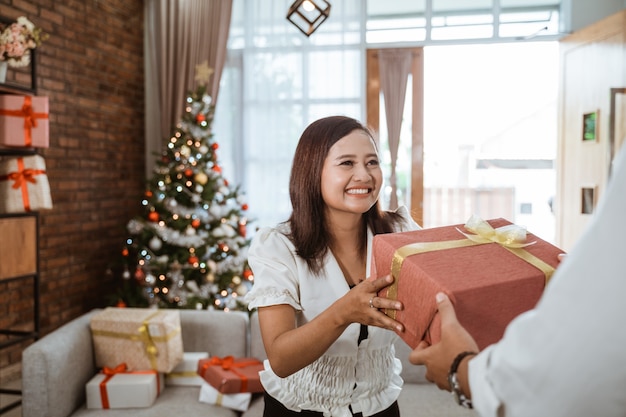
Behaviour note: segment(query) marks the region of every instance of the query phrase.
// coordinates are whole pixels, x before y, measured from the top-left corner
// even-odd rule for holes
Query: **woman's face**
[[[331,147],[325,159],[321,177],[321,186],[322,196],[327,207],[331,214],[335,212],[362,214],[369,210],[377,201],[382,183],[382,172],[380,168],[378,155],[372,139],[364,132],[355,130],[339,140]]]

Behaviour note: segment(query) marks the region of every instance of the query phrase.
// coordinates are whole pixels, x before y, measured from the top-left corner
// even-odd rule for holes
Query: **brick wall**
[[[143,5],[142,0],[0,0],[0,15],[13,19],[24,15],[51,36],[37,51],[37,95],[49,96],[50,114],[50,147],[39,152],[45,159],[54,207],[51,211],[42,211],[39,218],[41,330],[44,335],[94,307],[104,306],[111,283],[105,274],[107,266],[118,255],[126,236],[125,225],[139,210],[144,184]],[[30,282],[0,282],[0,328],[26,329],[30,326],[32,315]],[[22,350],[29,342],[0,350],[0,384],[18,373]]]

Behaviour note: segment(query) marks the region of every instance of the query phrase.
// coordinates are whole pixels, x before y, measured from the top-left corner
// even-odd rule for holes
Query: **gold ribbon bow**
[[[555,271],[553,267],[542,260],[522,249],[537,242],[526,242],[526,228],[512,224],[495,229],[487,222],[474,215],[465,223],[465,228],[475,233],[474,235],[463,232],[457,229],[466,239],[436,242],[418,242],[403,246],[394,252],[392,261],[391,272],[395,282],[388,287],[387,297],[391,299],[397,299],[398,291],[398,283],[403,262],[409,256],[427,252],[471,246],[494,243],[499,245],[538,269],[544,274],[547,283]],[[385,313],[395,320],[397,310],[386,309]]]

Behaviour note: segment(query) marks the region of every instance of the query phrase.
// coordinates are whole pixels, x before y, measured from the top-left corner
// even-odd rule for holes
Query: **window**
[[[313,35],[307,38],[285,18],[292,0],[234,0],[228,51],[228,61],[223,73],[214,127],[215,140],[220,144],[220,162],[227,177],[241,186],[247,197],[250,217],[255,227],[270,226],[287,219],[290,212],[288,185],[292,157],[300,134],[309,123],[321,117],[333,114],[343,114],[365,121],[365,54],[368,47],[424,45],[428,48],[467,44],[490,44],[502,42],[532,45],[519,40],[556,39],[560,2],[556,0],[484,0],[468,2],[464,0],[331,0],[331,15]],[[449,103],[440,110],[455,120],[441,123],[459,125],[467,122],[468,112],[461,109],[457,116],[451,113],[460,96],[481,96],[489,85],[501,89],[527,81],[528,76],[506,79],[509,70],[498,66],[498,58],[489,66],[492,78],[480,81],[469,79],[457,85],[456,93],[435,91],[429,79],[425,82],[433,98]],[[487,163],[487,155],[480,156],[486,161],[475,161],[476,149],[462,148],[465,156],[457,161],[478,164],[468,172],[481,197],[488,181],[481,179],[488,170],[477,167],[479,163]],[[462,62],[463,67],[482,60],[484,56],[457,53],[457,62],[435,63],[435,55],[426,49],[425,65],[432,61],[441,70],[449,70]],[[497,109],[519,110],[505,106],[495,106],[495,110],[485,108],[470,117],[482,119],[483,127],[493,128],[503,117]],[[444,158],[430,158],[430,178],[438,177]],[[441,125],[434,125],[435,114],[425,114],[426,129],[441,130]],[[463,136],[476,133],[477,126],[468,124]],[[524,197],[521,201],[533,202],[533,215],[539,211],[534,199]],[[431,157],[437,155],[433,146],[424,149]],[[511,91],[507,100],[516,103],[515,92]],[[457,73],[447,81],[461,80]],[[552,143],[544,146],[553,151]],[[540,68],[544,62],[535,61]],[[427,110],[435,108],[429,104]]]

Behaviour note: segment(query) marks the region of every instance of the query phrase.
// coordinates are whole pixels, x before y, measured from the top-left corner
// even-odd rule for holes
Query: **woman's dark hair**
[[[323,265],[323,259],[327,252],[330,239],[330,233],[327,229],[325,214],[325,204],[322,196],[321,185],[321,179],[323,166],[330,149],[335,143],[355,130],[361,131],[373,138],[369,129],[355,119],[342,116],[330,116],[311,123],[302,134],[296,149],[292,165],[289,187],[290,197],[293,210],[289,220],[291,231],[289,237],[296,249],[297,254],[306,261],[311,271],[315,274],[319,274]],[[366,244],[365,234],[367,225],[376,233],[387,233],[393,231],[393,225],[399,221],[399,216],[394,213],[382,211],[379,201],[363,215],[363,250]]]

